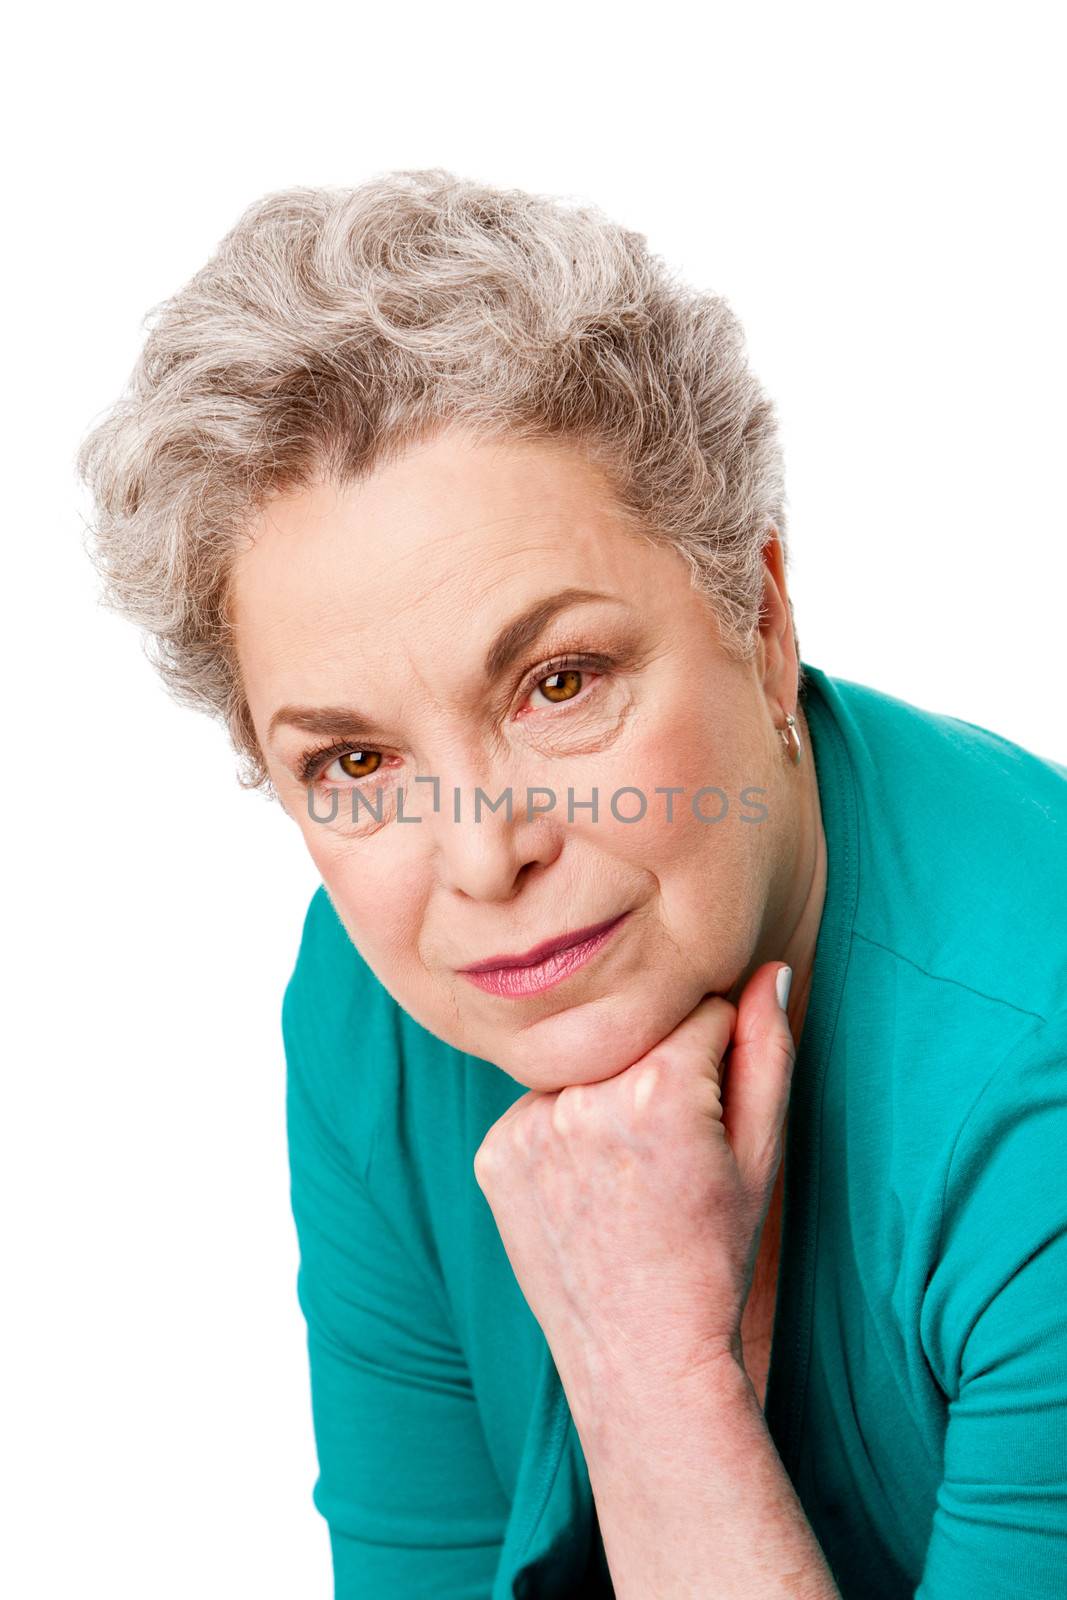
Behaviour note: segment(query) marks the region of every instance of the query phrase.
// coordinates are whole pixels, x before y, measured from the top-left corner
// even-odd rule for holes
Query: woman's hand
[[[795,1051],[786,1016],[777,1001],[776,978],[782,964],[772,961],[754,972],[735,1006],[721,996],[706,997],[669,1035],[621,1073],[599,1082],[525,1094],[489,1129],[474,1159],[474,1173],[490,1206],[517,1280],[547,1339],[575,1417],[589,1417],[605,1385],[625,1399],[663,1391],[664,1381],[683,1380],[710,1363],[741,1360],[741,1321],[777,1169]]]

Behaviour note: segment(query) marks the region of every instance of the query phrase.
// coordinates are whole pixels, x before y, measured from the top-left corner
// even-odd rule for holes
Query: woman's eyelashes
[[[324,768],[332,764],[335,759],[345,759],[350,763],[346,775],[355,779],[364,779],[380,768],[383,757],[381,752],[353,746],[350,741],[335,741],[329,744],[315,747],[303,753],[299,759],[298,768],[301,783],[320,782],[325,776]],[[366,767],[365,771],[354,771],[359,766]]]
[[[522,685],[517,712],[520,720],[559,719],[569,714],[569,707],[583,707],[596,697],[615,663],[604,655],[565,654],[543,663]],[[383,751],[363,748],[342,740],[313,748],[300,756],[298,768],[302,782],[358,786],[367,785],[374,776],[381,777],[386,759]],[[331,776],[328,769],[336,764],[340,770]]]
[[[526,705],[535,696],[541,696],[533,703],[537,710],[549,710],[578,701],[585,702],[595,689],[596,682],[607,673],[611,665],[604,657],[571,656],[565,655],[543,664],[532,679],[527,680],[519,707]]]

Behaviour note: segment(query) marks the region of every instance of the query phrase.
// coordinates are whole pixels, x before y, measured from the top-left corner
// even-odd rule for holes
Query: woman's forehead
[[[234,567],[232,612],[238,631],[279,633],[321,629],[331,617],[342,627],[367,614],[396,628],[409,619],[423,625],[490,627],[524,602],[568,584],[646,600],[650,579],[660,585],[676,568],[679,587],[688,582],[683,563],[675,551],[638,538],[616,512],[609,494],[582,461],[538,460],[536,471],[524,475],[491,451],[472,466],[470,456],[458,457],[470,471],[418,474],[422,456],[385,470],[380,477],[349,485],[324,484],[277,499],[261,513]]]

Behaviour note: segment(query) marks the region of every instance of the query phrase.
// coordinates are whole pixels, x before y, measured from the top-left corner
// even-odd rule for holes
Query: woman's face
[[[299,827],[338,914],[362,956],[400,1005],[433,1034],[539,1091],[611,1077],[642,1056],[709,992],[729,993],[760,961],[774,957],[798,842],[796,790],[777,730],[796,695],[795,650],[776,539],[765,552],[767,609],[757,653],[743,665],[725,654],[710,605],[690,587],[688,566],[673,550],[646,543],[617,519],[606,483],[580,452],[560,443],[482,442],[454,428],[351,487],[322,486],[275,500],[253,527],[254,544],[240,556],[231,593],[239,661],[257,735],[282,805]],[[461,969],[621,918],[606,939],[557,964],[474,981]]]

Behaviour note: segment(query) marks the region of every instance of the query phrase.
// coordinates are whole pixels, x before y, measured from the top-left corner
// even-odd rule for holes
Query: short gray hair
[[[145,314],[148,333],[124,393],[79,445],[76,466],[96,505],[87,548],[104,585],[101,601],[146,630],[146,651],[174,698],[222,720],[239,757],[238,783],[273,792],[240,679],[229,615],[231,564],[254,516],[270,497],[331,477],[340,484],[368,473],[453,421],[483,436],[579,443],[609,481],[625,524],[679,551],[714,609],[726,649],[747,660],[758,642],[765,540],[776,528],[786,552],[784,473],[775,409],[748,367],[740,323],[723,299],[678,282],[640,234],[573,200],[487,186],[434,168],[392,171],[354,188],[297,186],[269,193],[247,208],[204,266],[177,292]]]

